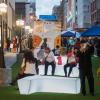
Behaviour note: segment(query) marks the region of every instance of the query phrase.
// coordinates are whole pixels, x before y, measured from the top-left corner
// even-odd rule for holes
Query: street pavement
[[[11,68],[11,67],[17,60],[17,58],[16,53],[7,52],[6,51],[4,55],[6,68]]]

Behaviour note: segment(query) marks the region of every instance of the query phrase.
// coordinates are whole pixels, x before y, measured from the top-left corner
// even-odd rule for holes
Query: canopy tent
[[[70,31],[64,31],[62,33],[62,37],[69,37],[73,37],[80,38],[81,35],[82,34],[73,30]],[[72,32],[69,34],[66,33],[68,32]],[[68,35],[66,36],[63,34],[66,34]],[[65,36],[63,36],[63,35],[64,35]]]
[[[92,37],[96,36],[100,36],[100,26],[94,26],[90,28],[81,34],[82,37],[87,37],[91,36]]]
[[[81,33],[77,32],[76,33],[76,38],[80,38],[81,37]]]
[[[70,31],[66,31],[60,36],[65,37],[75,37],[75,33],[74,33]]]
[[[73,30],[70,31],[74,34],[75,34],[76,39],[77,38],[80,38],[81,34],[80,32],[77,32]]]

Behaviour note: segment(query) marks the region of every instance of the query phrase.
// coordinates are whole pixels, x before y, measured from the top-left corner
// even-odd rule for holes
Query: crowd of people
[[[8,38],[4,41],[4,51],[7,52],[5,51],[10,52],[18,52],[19,50],[19,40],[17,36],[15,37],[11,40],[12,39]]]
[[[94,79],[92,69],[92,64],[91,59],[92,55],[94,55],[95,48],[100,48],[100,44],[98,42],[100,39],[90,38],[85,38],[79,39],[71,38],[68,40],[66,39],[67,42],[65,44],[65,37],[63,42],[65,47],[66,47],[66,63],[63,67],[64,73],[65,73],[65,77],[70,77],[70,75],[74,67],[76,67],[77,63],[79,64],[79,75],[81,83],[81,88],[83,96],[87,95],[86,94],[85,78],[87,77],[88,82],[89,86],[90,93],[93,97],[94,95]],[[53,70],[51,72],[53,77],[55,75],[56,65],[57,65],[55,60],[55,56],[57,56],[58,62],[58,64],[62,64],[62,56],[60,47],[58,45],[52,50],[48,47],[46,38],[43,42],[37,52],[35,47],[34,49],[30,43],[30,48],[29,48],[26,50],[24,52],[23,62],[22,62],[20,70],[18,75],[15,80],[13,80],[11,84],[13,85],[19,79],[27,76],[31,76],[34,75],[39,74],[39,70],[38,66],[41,64],[43,64],[45,67],[44,71],[44,75],[47,75],[49,65],[51,65],[52,69]],[[67,69],[69,66],[69,71],[67,74]],[[31,42],[31,39],[30,40]]]

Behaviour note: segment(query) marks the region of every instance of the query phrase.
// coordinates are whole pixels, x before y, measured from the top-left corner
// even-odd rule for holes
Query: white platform
[[[62,65],[59,65],[57,64],[58,60],[57,62],[57,57],[55,56],[56,65],[55,74],[56,75],[65,76],[64,72],[64,68],[63,68],[66,63],[67,59],[67,57],[65,56],[62,57]],[[73,68],[72,73],[71,72],[70,77],[79,77],[79,74],[78,63],[77,66]],[[39,68],[39,75],[44,75],[44,65],[40,65]],[[50,76],[52,71],[50,70],[52,70],[50,65],[48,68],[48,76],[49,74]],[[67,75],[69,71],[69,68],[67,68]]]
[[[26,77],[22,79],[19,79],[18,81],[18,85],[20,93],[21,94],[26,95],[31,94],[37,92],[48,92],[63,93],[67,93],[76,94],[80,93],[80,79],[78,78],[71,78],[61,77],[45,76],[28,76],[30,77]]]

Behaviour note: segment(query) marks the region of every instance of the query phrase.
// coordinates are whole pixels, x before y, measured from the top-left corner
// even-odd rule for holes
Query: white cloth
[[[51,63],[51,62],[55,61],[55,58],[53,53],[52,50],[49,54],[45,53],[46,61]]]
[[[13,43],[11,43],[10,46],[11,50],[13,47]]]
[[[40,50],[40,48],[38,47],[33,50],[33,54],[35,58],[39,59],[37,55],[37,54]]]
[[[68,58],[68,63],[72,63],[77,61],[76,60],[75,55],[72,55],[72,56]]]
[[[24,73],[27,74],[36,74],[36,72],[35,63],[32,63],[26,62],[26,66]],[[25,60],[24,58],[21,66],[22,67],[24,67],[25,65]]]

